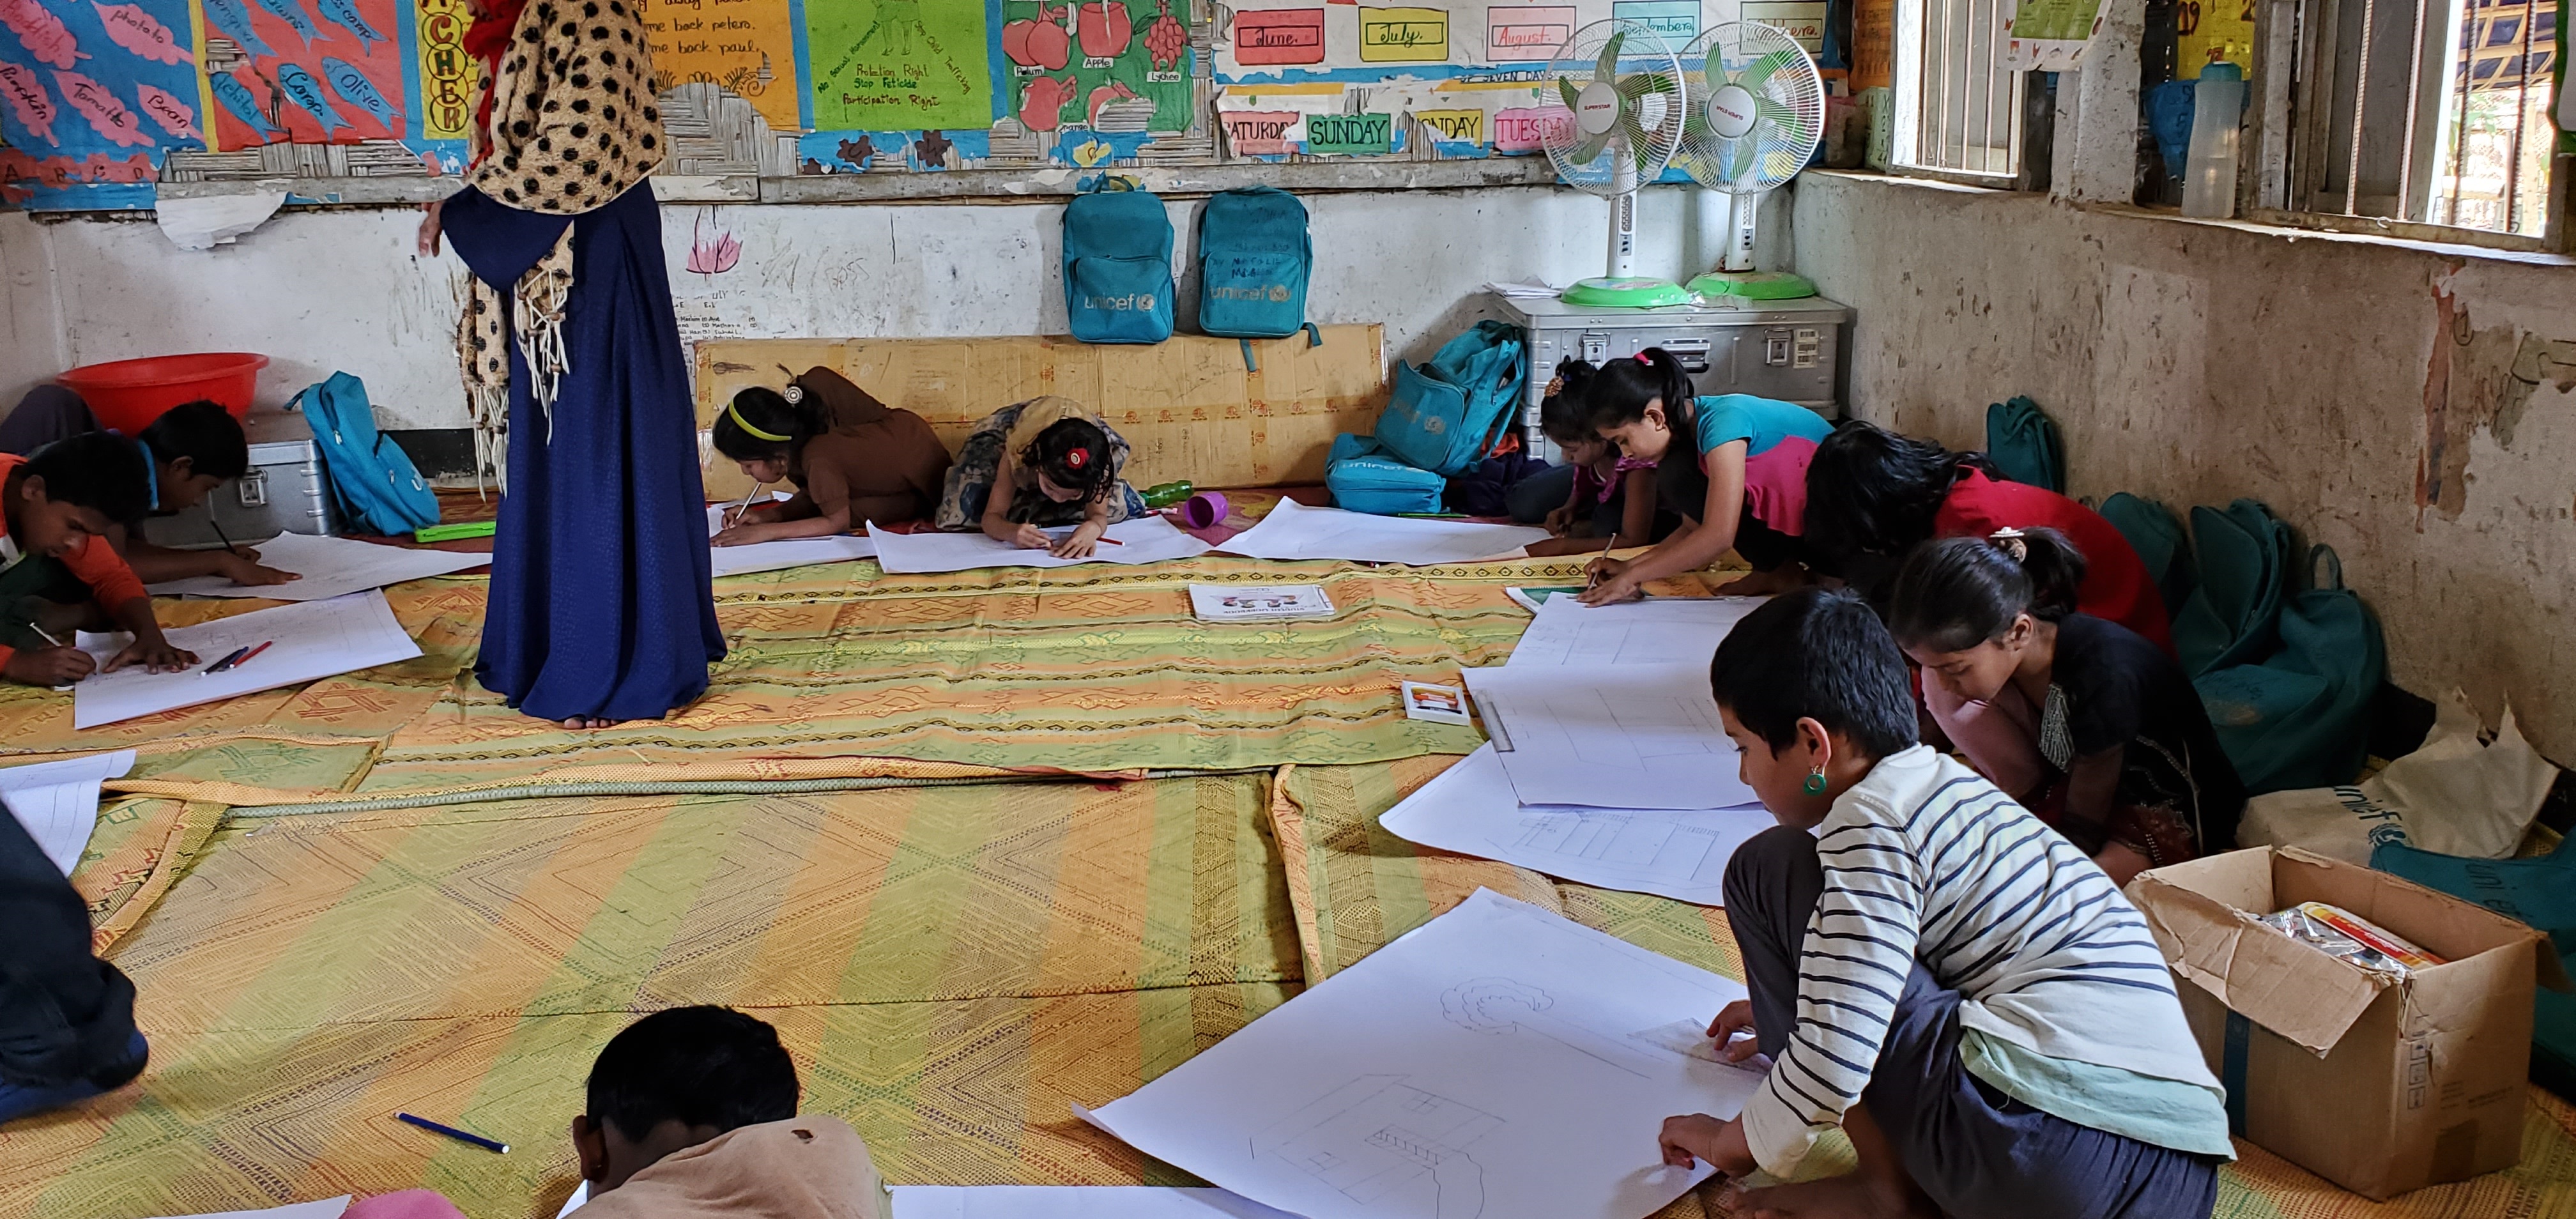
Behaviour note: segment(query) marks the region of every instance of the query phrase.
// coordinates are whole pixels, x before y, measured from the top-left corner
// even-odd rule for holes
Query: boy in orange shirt
[[[25,458],[0,453],[0,677],[27,684],[53,686],[78,682],[97,667],[90,656],[70,644],[73,631],[119,629],[131,632],[134,640],[104,665],[110,671],[139,664],[153,671],[174,671],[196,663],[195,655],[169,643],[156,622],[148,593],[105,536],[115,527],[133,525],[149,508],[154,469],[139,444],[111,433],[88,433],[48,445]]]

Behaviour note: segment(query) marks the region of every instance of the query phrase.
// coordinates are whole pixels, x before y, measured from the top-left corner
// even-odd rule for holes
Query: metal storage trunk
[[[1700,394],[1743,393],[1805,405],[1830,419],[1842,415],[1841,338],[1851,318],[1850,308],[1822,297],[1630,310],[1577,307],[1552,298],[1496,298],[1502,317],[1523,329],[1527,338],[1527,386],[1523,420],[1525,438],[1532,450],[1554,461],[1559,456],[1539,431],[1539,411],[1546,385],[1560,359],[1579,358],[1598,363],[1658,346],[1674,353],[1691,373]]]
[[[217,488],[200,507],[168,516],[148,518],[142,529],[146,541],[179,550],[219,547],[225,536],[238,545],[250,545],[285,532],[333,536],[342,528],[317,446],[301,411],[256,409],[243,421],[249,444],[249,470],[242,478]]]

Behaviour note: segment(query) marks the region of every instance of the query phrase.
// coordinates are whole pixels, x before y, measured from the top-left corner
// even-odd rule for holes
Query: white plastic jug
[[[2182,211],[2187,217],[2232,218],[2236,202],[2241,120],[2245,104],[2245,80],[2236,64],[2221,62],[2205,66],[2195,84],[2192,125],[2187,154]]]

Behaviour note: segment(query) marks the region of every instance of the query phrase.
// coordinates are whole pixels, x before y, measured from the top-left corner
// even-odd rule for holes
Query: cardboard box
[[[2543,933],[2508,917],[2395,877],[2294,848],[2256,848],[2143,872],[2128,889],[2162,946],[2195,1035],[2213,1072],[2226,1084],[2232,1133],[2373,1200],[2513,1166],[2520,1156],[2536,981],[2564,990],[2567,981]],[[2310,899],[2338,905],[2446,959],[2400,983],[2366,971],[2255,920]]]
[[[1389,393],[1380,325],[1322,326],[1320,346],[1303,337],[1249,341],[1258,369],[1247,369],[1242,341],[1180,334],[1159,345],[1094,346],[1063,337],[1015,336],[989,338],[709,340],[696,344],[698,427],[707,429],[735,392],[750,385],[782,387],[790,375],[818,365],[834,368],[888,404],[920,414],[953,452],[976,424],[1001,407],[1049,393],[1069,397],[1095,409],[1128,440],[1132,451],[1125,478],[1136,488],[1186,478],[1203,489],[1321,483],[1326,454],[1336,432],[1371,432]],[[735,464],[713,453],[702,432],[701,456],[710,499],[738,498],[750,486]]]

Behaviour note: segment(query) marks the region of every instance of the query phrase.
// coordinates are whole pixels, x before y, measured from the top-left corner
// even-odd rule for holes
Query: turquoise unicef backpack
[[[355,531],[386,536],[405,533],[440,522],[441,513],[435,496],[406,453],[378,430],[363,383],[353,375],[340,371],[301,392],[295,400],[308,422],[334,494]]]
[[[1416,367],[1399,363],[1390,400],[1377,424],[1373,437],[1398,460],[1445,477],[1461,474],[1480,463],[1513,416],[1523,394],[1523,341],[1519,329],[1490,319],[1445,344],[1429,363]]]
[[[1160,197],[1104,178],[1099,188],[1075,196],[1066,207],[1062,231],[1062,264],[1070,333],[1083,342],[1103,344],[1154,344],[1173,334],[1175,293],[1171,267],[1173,232]]]
[[[1274,187],[1256,186],[1211,195],[1201,213],[1197,240],[1200,273],[1199,328],[1209,335],[1243,338],[1280,338],[1308,328],[1305,317],[1312,258],[1306,209],[1295,197]]]

